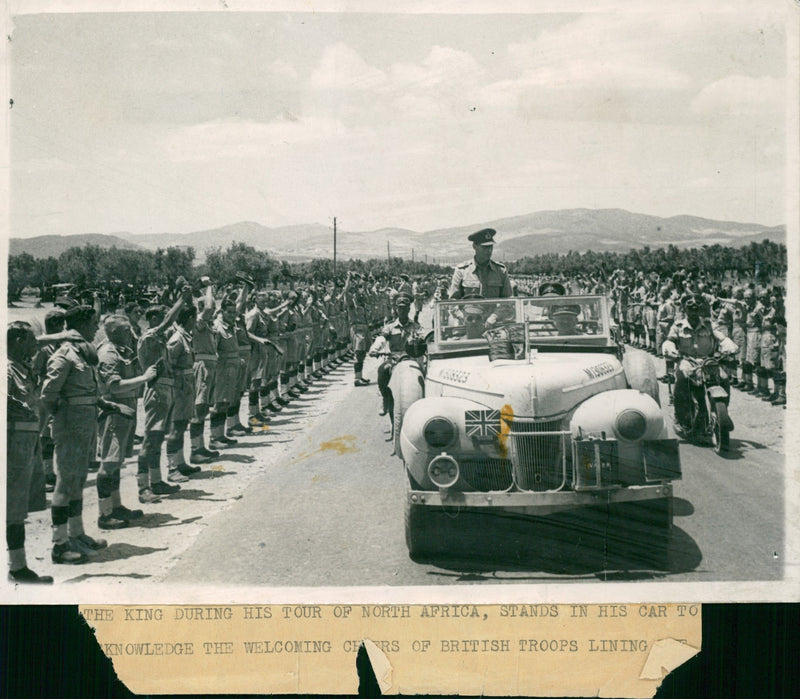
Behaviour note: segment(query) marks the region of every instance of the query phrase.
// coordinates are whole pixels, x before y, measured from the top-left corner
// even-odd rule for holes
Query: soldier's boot
[[[25,544],[25,529],[24,523],[6,524],[6,540],[8,548],[9,562],[9,570],[8,577],[10,582],[28,584],[53,584],[53,578],[49,576],[40,576],[27,567]]]
[[[182,459],[177,452],[167,452],[168,472],[167,480],[171,483],[183,483],[189,480],[188,476],[182,473],[180,467]]]
[[[282,395],[288,391],[289,377],[289,373],[282,373],[280,377],[280,384],[275,401],[278,405],[287,406],[291,401]]]
[[[111,493],[112,509],[112,514],[116,517],[128,521],[132,521],[137,520],[143,517],[143,511],[139,509],[130,509],[123,505],[121,500],[120,485],[120,473],[118,470],[114,475],[114,482],[113,489]]]
[[[370,380],[363,377],[362,370],[355,371],[355,376],[354,385],[358,387],[365,386],[370,384]]]
[[[776,398],[771,401],[773,405],[780,406],[786,405],[786,383],[785,378],[780,378],[776,377],[775,381],[776,391]]]
[[[161,502],[161,498],[153,492],[150,486],[149,472],[148,465],[149,457],[140,455],[139,460],[139,467],[137,475],[138,497],[141,504],[155,504]]]
[[[177,493],[180,489],[180,485],[167,483],[163,481],[161,473],[160,462],[160,454],[154,454],[149,465],[150,489],[156,495],[169,495]]]

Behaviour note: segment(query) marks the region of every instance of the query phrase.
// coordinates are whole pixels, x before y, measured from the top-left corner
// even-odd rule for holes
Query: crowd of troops
[[[19,320],[8,325],[7,534],[11,580],[20,583],[53,582],[27,568],[24,521],[30,509],[44,509],[45,491],[51,492],[52,561],[59,564],[83,563],[108,543],[84,531],[83,498],[88,471],[97,471],[98,529],[109,530],[127,528],[145,515],[142,509],[129,508],[121,501],[121,469],[139,441],[136,480],[139,504],[151,505],[178,492],[181,486],[243,437],[264,430],[272,418],[332,370],[352,361],[355,387],[369,384],[362,371],[367,353],[380,359],[377,378],[383,414],[394,415],[389,381],[394,364],[405,355],[423,353],[425,332],[420,325],[420,311],[433,299],[535,295],[543,282],[557,282],[570,294],[604,294],[611,299],[612,319],[625,343],[661,356],[662,346],[674,325],[682,321],[686,299],[704,299],[703,314],[739,348],[729,367],[733,386],[779,406],[786,403],[786,326],[783,288],[746,281],[735,286],[679,272],[668,278],[617,270],[611,274],[511,278],[504,265],[491,260],[495,230],[485,229],[470,236],[475,258],[455,268],[452,276],[411,278],[405,274],[381,280],[349,271],[342,283],[309,281],[281,289],[260,289],[247,274],[238,273],[236,281],[217,286],[206,276],[191,286],[182,278],[143,299],[74,290],[46,313],[43,329]]]
[[[150,505],[177,493],[184,484],[244,436],[263,431],[273,417],[331,371],[352,360],[355,386],[369,385],[362,368],[373,336],[385,326],[390,342],[397,312],[404,325],[415,297],[417,316],[423,304],[422,279],[415,283],[406,275],[384,280],[349,272],[343,285],[309,283],[286,289],[259,289],[246,274],[238,274],[236,283],[216,287],[207,276],[192,286],[182,280],[142,301],[101,298],[96,292],[60,298],[45,317],[43,332],[36,324],[16,320],[8,325],[7,534],[10,579],[17,583],[52,583],[52,577],[35,574],[26,563],[24,522],[29,511],[46,508],[46,492],[51,492],[52,562],[59,564],[82,564],[108,543],[84,530],[83,502],[88,472],[96,470],[97,529],[114,530],[134,525],[145,513],[122,502],[120,483],[123,463],[134,456],[134,442],[140,442],[136,478],[139,504]]]

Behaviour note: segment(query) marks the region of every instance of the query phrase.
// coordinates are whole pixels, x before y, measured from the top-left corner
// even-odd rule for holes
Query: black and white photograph
[[[159,600],[245,599],[504,600],[782,601],[798,595],[796,359],[788,349],[797,339],[797,2],[407,3],[194,2],[189,6],[99,2],[84,4],[9,2],[6,24],[7,133],[6,476],[7,603]]]

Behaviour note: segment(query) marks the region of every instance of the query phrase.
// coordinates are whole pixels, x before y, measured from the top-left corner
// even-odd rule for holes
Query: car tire
[[[430,507],[412,504],[406,495],[404,513],[405,535],[406,543],[410,558],[414,560],[426,558],[437,553],[437,547],[433,544],[436,540],[435,527],[436,513],[432,511]]]
[[[625,560],[639,560],[661,570],[667,570],[669,566],[669,555],[673,516],[673,497],[633,502],[616,503],[609,505],[609,538],[617,544],[618,552]]]
[[[660,407],[659,385],[654,364],[650,356],[643,351],[625,351],[622,362],[627,382],[631,389],[637,390],[651,396]]]
[[[394,368],[390,382],[394,402],[393,421],[393,436],[395,452],[398,457],[402,459],[400,437],[404,416],[410,405],[424,396],[424,381],[421,369],[417,363],[408,361],[400,363]]]

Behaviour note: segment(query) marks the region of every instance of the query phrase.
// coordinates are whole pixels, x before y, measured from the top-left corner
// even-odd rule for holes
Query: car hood
[[[560,415],[569,411],[592,395],[605,391],[627,387],[622,364],[615,356],[607,354],[540,353],[530,360],[497,360],[492,362],[485,356],[439,359],[431,361],[426,378],[426,396],[435,396],[468,398],[493,409],[501,409],[518,417],[543,417]]]

